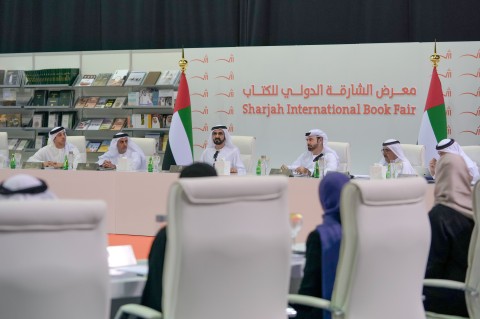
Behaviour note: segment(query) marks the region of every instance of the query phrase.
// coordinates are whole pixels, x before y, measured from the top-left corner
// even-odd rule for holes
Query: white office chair
[[[478,222],[480,219],[480,181],[475,184],[473,192],[473,202],[475,225],[471,236],[468,257],[468,267],[465,282],[458,282],[450,280],[436,279],[424,279],[424,285],[430,287],[436,287],[460,290],[464,291],[466,300],[467,308],[469,314],[469,318],[480,318],[480,241],[479,230],[480,226]],[[427,318],[436,319],[458,319],[462,317],[427,312]]]
[[[480,145],[472,145],[470,146],[463,146],[461,147],[464,152],[470,159],[476,163],[479,168],[480,168]]]
[[[423,173],[425,169],[425,146],[423,145],[409,144],[400,144],[403,151],[406,157],[410,162],[410,163],[417,173],[418,175],[423,176]]]
[[[328,141],[328,146],[336,152],[339,158],[339,171],[349,172],[350,170],[351,163],[350,150],[350,144],[347,142],[332,142]]]
[[[8,133],[6,132],[0,132],[0,155],[3,155],[7,161],[9,157],[8,138]]]
[[[242,161],[246,169],[246,173],[252,173],[256,163],[255,154],[255,146],[256,138],[252,136],[231,136],[233,144],[239,148],[240,153]]]
[[[309,296],[290,295],[289,299],[291,303],[318,307],[330,311],[333,318],[378,319],[408,319],[426,318],[422,302],[422,285],[429,252],[431,232],[425,202],[426,180],[419,177],[389,180],[352,181],[344,187],[341,198],[342,240],[334,287],[331,301]]]
[[[181,179],[171,186],[168,203],[168,237],[164,273],[163,300],[164,318],[186,319],[197,318],[224,319],[267,318],[285,318],[290,270],[290,232],[287,196],[287,178],[283,176],[266,176],[260,177],[246,176],[237,178],[225,178],[219,177],[188,179]],[[122,313],[127,312],[146,318],[159,318],[160,314],[148,309],[149,313],[141,312],[145,307],[134,305],[120,308],[116,318],[120,318]]]
[[[30,318],[41,319],[63,318],[76,319],[83,319],[87,318],[104,319],[108,318],[110,303],[110,285],[106,249],[107,243],[105,223],[106,205],[103,201],[91,200],[51,200],[9,201],[0,201],[0,254],[2,258],[2,264],[0,268],[0,317],[14,319]]]
[[[156,140],[153,138],[146,138],[130,137],[130,140],[137,144],[142,150],[147,158],[147,163],[148,161],[148,157],[153,156],[156,152]]]
[[[86,145],[86,141],[85,136],[73,136],[69,135],[68,137],[67,135],[67,142],[72,144],[76,146],[80,152],[81,158],[79,162],[80,163],[86,163],[87,159]]]

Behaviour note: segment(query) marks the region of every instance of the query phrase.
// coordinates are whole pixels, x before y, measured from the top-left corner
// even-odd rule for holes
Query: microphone
[[[217,150],[213,156],[214,161],[216,162],[217,160],[218,155],[219,151]]]
[[[323,158],[323,153],[320,154],[313,159],[313,163],[314,162],[318,161],[322,156]]]

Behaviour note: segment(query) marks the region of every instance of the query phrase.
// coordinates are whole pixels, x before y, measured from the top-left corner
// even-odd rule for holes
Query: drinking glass
[[[161,160],[161,156],[157,153],[156,152],[153,156],[153,168],[154,172],[159,172],[159,165]]]
[[[16,168],[18,169],[22,168],[22,153],[15,153]]]
[[[261,155],[262,171],[262,175],[268,175],[268,170],[270,158],[269,158],[265,155]]]
[[[291,229],[292,249],[293,250],[295,245],[295,241],[297,236],[301,229],[303,224],[303,216],[301,213],[293,212],[295,213],[290,213],[290,219],[289,217]]]

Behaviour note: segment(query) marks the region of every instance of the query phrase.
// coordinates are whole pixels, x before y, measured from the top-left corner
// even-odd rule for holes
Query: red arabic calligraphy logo
[[[471,76],[476,78],[480,77],[480,69],[478,69],[476,74],[470,73],[466,73],[460,75],[462,76]]]
[[[200,96],[205,98],[208,97],[208,91],[206,88],[203,93],[192,93],[191,96]]]
[[[195,144],[192,146],[197,147],[204,149],[205,149],[207,145],[207,139],[206,141],[205,139],[203,144]]]
[[[464,54],[460,56],[462,57],[471,57],[476,59],[480,59],[480,49],[479,49],[476,54]]]
[[[467,130],[463,131],[460,132],[462,133],[467,133],[472,134],[478,136],[480,135],[480,126],[478,126],[476,130],[476,131]]]
[[[205,123],[203,127],[192,127],[193,130],[197,130],[204,131],[202,132],[208,131],[209,128],[207,123]]]
[[[216,59],[216,61],[223,61],[229,63],[234,63],[235,59],[233,54],[231,53],[228,59],[222,58]]]
[[[441,55],[439,56],[442,58],[448,60],[452,59],[452,53],[450,49],[449,49],[446,54],[445,56]]]
[[[197,62],[204,63],[208,63],[208,56],[206,53],[203,59],[191,59],[190,62]]]
[[[228,80],[234,80],[234,75],[233,71],[230,71],[229,75],[227,76],[218,76],[215,78],[222,78]]]
[[[451,116],[452,114],[452,110],[450,106],[448,106],[446,110],[446,114],[447,116]]]
[[[473,112],[467,111],[459,113],[461,114],[470,114],[476,116],[480,116],[480,106],[479,106],[476,111],[477,112]]]
[[[452,134],[452,127],[449,125],[447,125],[447,136],[451,136]]]
[[[191,79],[195,79],[208,80],[208,74],[206,71],[203,76],[193,76],[189,78]]]
[[[235,97],[234,96],[234,92],[233,89],[229,89],[231,90],[227,93],[217,93],[216,96],[221,96],[219,95],[225,96],[231,98]]]
[[[452,95],[450,87],[448,88],[447,89],[443,95],[445,96],[443,97],[451,97]]]
[[[222,109],[215,111],[218,113],[224,113],[229,115],[233,115],[234,114],[234,110],[233,106],[229,106],[231,107],[227,110],[229,111],[223,110]]]
[[[446,73],[444,74],[438,73],[439,76],[446,78],[452,78],[452,73],[451,69],[448,69]]]
[[[228,128],[228,131],[231,133],[235,132],[234,131],[234,127],[232,123],[231,122]]]
[[[480,86],[475,93],[473,92],[466,92],[459,94],[462,95],[471,95],[477,97],[479,97],[480,95]]]
[[[208,113],[208,106],[205,106],[203,110],[202,111],[198,110],[192,110],[192,114],[194,112],[200,113],[204,115],[207,115]]]

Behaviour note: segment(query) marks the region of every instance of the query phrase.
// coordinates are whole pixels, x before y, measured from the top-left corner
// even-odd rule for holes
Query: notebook
[[[99,164],[95,163],[78,163],[77,166],[77,170],[99,170]]]
[[[22,168],[25,169],[43,169],[43,163],[41,162],[25,162],[22,164]]]
[[[284,175],[288,177],[292,177],[294,176],[292,170],[288,169],[282,169],[284,170],[277,168],[272,168],[270,171],[269,175]]]
[[[170,168],[169,172],[172,173],[179,173],[183,170],[184,166],[178,165],[171,165]]]

